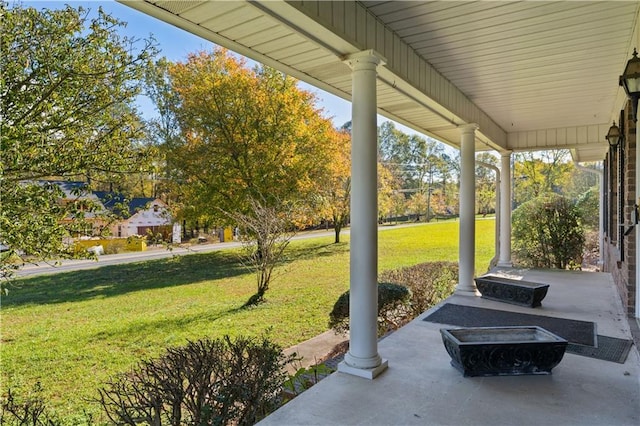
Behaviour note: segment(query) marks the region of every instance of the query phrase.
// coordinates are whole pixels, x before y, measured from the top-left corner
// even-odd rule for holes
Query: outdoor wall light
[[[615,120],[612,125],[609,129],[607,134],[605,138],[608,142],[611,148],[616,148],[620,142],[621,138],[620,130],[617,125],[616,127]]]
[[[632,115],[634,122],[637,122],[637,115],[638,99],[640,96],[640,59],[636,50],[634,47],[633,57],[628,61],[623,74],[619,78],[619,83],[624,89],[627,95],[632,101]]]

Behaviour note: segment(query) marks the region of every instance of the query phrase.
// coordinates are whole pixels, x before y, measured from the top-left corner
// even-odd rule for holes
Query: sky
[[[56,9],[63,8],[67,4],[75,8],[79,6],[96,11],[101,7],[104,11],[120,20],[128,23],[127,27],[120,31],[124,35],[139,39],[148,39],[152,34],[157,42],[160,52],[158,58],[163,56],[174,62],[186,60],[188,54],[197,51],[214,49],[215,44],[122,4],[112,1],[97,1],[25,1],[21,3],[25,6],[32,6],[38,8]],[[332,119],[334,126],[339,127],[351,119],[351,103],[314,87],[301,82],[299,87],[316,93],[318,100],[318,106],[324,110],[324,117]],[[156,115],[153,105],[149,100],[140,98],[138,104],[145,118],[150,118]],[[383,119],[379,116],[379,125]]]
[[[97,14],[98,7],[102,7],[105,12],[126,23],[126,28],[119,29],[121,34],[136,39],[149,39],[151,35],[156,40],[159,50],[158,58],[164,57],[173,62],[184,61],[190,53],[212,49],[217,45],[202,38],[131,8],[115,1],[95,0],[72,1],[58,0],[54,1],[36,0],[20,2],[24,6],[30,6],[38,8],[55,9],[64,8],[67,4],[75,8],[81,6]],[[351,103],[334,95],[300,81],[300,87],[316,94],[317,106],[323,110],[323,116],[332,120],[334,127],[340,127],[351,119]],[[147,97],[140,96],[137,103],[140,111],[145,119],[156,117],[157,113],[153,104]],[[395,127],[406,134],[425,136],[401,124],[394,122]],[[441,143],[447,153],[452,153],[456,150],[445,144]],[[378,115],[378,126],[387,121],[392,121]],[[249,64],[256,63],[248,59]]]

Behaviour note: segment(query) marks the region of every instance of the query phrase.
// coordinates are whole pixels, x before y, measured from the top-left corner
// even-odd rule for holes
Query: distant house
[[[57,187],[61,193],[57,201],[60,205],[67,205],[78,202],[77,209],[83,213],[84,220],[86,224],[86,229],[81,230],[77,230],[78,235],[91,236],[99,233],[104,226],[103,220],[101,218],[101,212],[103,208],[97,196],[90,191],[87,183],[79,181],[41,180],[36,181],[23,181],[22,183],[26,185],[36,184],[45,187],[52,188]],[[70,215],[61,220],[66,223],[70,223],[77,219],[74,215]]]
[[[156,198],[143,198],[139,197],[127,199],[123,194],[106,191],[90,191],[87,182],[69,181],[43,180],[37,182],[42,185],[57,185],[63,193],[60,203],[66,204],[83,200],[89,201],[92,206],[92,211],[86,212],[84,216],[91,229],[86,229],[83,234],[90,236],[100,234],[105,228],[109,229],[111,236],[125,238],[135,235],[147,236],[150,231],[156,236],[159,232],[165,240],[171,239],[173,220],[166,203]],[[73,221],[74,217],[67,217],[65,221]]]
[[[161,200],[157,198],[135,198],[127,199],[121,194],[104,191],[94,191],[93,193],[100,201],[105,209],[109,211],[115,220],[108,225],[112,236],[124,238],[135,235],[146,236],[150,231],[154,234],[160,233],[165,240],[170,238],[172,234],[172,218],[167,205]]]

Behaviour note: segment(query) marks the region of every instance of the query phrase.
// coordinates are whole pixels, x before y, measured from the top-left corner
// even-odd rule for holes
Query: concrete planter
[[[551,370],[562,360],[568,341],[540,327],[534,326],[523,327],[491,327],[444,329],[440,330],[444,345],[451,358],[451,365],[462,372],[464,376],[534,375],[551,374]]]
[[[490,275],[475,278],[476,286],[484,298],[525,306],[532,307],[540,306],[542,301],[548,292],[549,285],[531,282],[516,280]]]

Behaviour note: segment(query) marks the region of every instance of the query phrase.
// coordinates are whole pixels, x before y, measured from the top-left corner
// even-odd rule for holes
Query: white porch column
[[[459,204],[459,281],[456,288],[456,293],[466,293],[474,295],[477,291],[474,280],[475,268],[475,130],[479,127],[474,123],[460,126],[461,136],[461,168]]]
[[[339,367],[339,371],[367,378],[372,379],[386,369],[388,363],[379,356],[377,346],[377,266],[378,248],[377,227],[378,223],[377,192],[377,132],[376,67],[385,60],[373,51],[365,51],[347,57],[347,63],[352,67],[352,154],[350,260],[350,337],[349,350]]]
[[[500,190],[501,196],[500,207],[501,211],[500,218],[500,249],[498,266],[503,267],[512,267],[511,252],[511,211],[512,207],[511,198],[511,152],[507,152],[501,154],[501,175]]]

